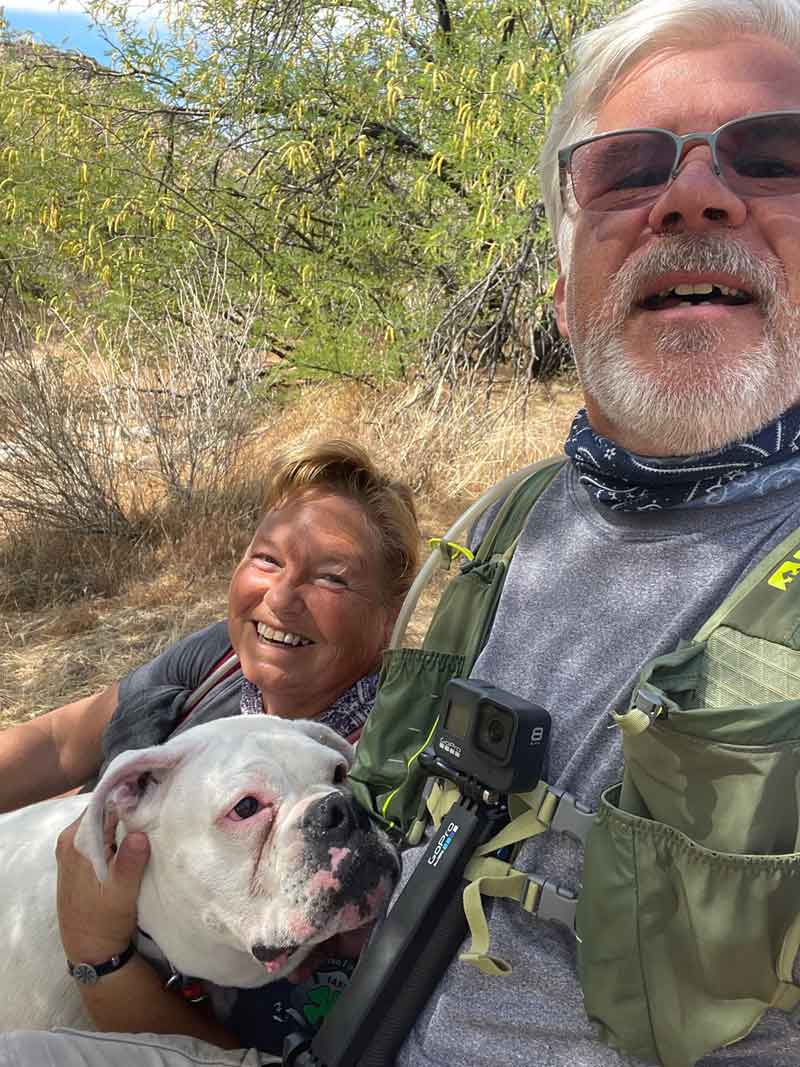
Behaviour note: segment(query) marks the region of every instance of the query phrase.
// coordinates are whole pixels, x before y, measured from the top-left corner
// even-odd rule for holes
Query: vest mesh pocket
[[[707,639],[696,696],[698,706],[717,708],[733,705],[754,705],[793,699],[800,691],[800,652],[764,639],[750,636],[730,627],[721,626]]]

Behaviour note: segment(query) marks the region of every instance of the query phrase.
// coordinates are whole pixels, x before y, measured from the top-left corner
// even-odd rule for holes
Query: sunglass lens
[[[571,174],[575,198],[581,207],[598,211],[622,210],[653,199],[668,182],[675,157],[675,144],[669,136],[656,132],[639,132],[633,131],[600,138],[580,146],[572,153]]]
[[[800,116],[793,114],[749,118],[732,124],[720,133],[717,142],[717,158],[727,184],[738,194],[744,196],[764,196],[791,195],[800,192]]]

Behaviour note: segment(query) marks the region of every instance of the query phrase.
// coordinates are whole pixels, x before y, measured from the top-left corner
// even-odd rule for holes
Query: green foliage
[[[127,3],[87,0],[96,21],[113,28],[121,43],[111,68],[18,43],[6,47],[0,72],[0,276],[25,296],[56,303],[63,314],[79,291],[81,310],[101,318],[120,316],[131,301],[146,318],[176,307],[175,271],[197,270],[224,251],[231,299],[245,306],[256,291],[264,295],[266,312],[255,328],[261,341],[302,368],[331,366],[357,373],[375,367],[376,353],[391,374],[417,361],[422,347],[455,298],[499,265],[514,265],[524,241],[531,241],[540,279],[528,299],[541,299],[548,283],[550,249],[542,232],[535,174],[538,146],[564,70],[570,38],[616,7],[610,0],[539,0],[524,6],[480,0],[411,0],[403,9],[371,0],[330,3],[311,0],[177,0],[158,33],[146,33],[129,17]]]

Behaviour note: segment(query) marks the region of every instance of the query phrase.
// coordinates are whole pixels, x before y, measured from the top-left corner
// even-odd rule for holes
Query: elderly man
[[[800,3],[796,0],[645,0],[580,42],[561,106],[555,114],[542,161],[542,180],[563,269],[555,293],[560,327],[572,344],[586,399],[565,447],[571,460],[538,501],[517,548],[494,626],[473,674],[551,709],[555,716],[547,779],[594,809],[602,791],[621,778],[621,731],[608,729],[608,711],[627,707],[640,668],[694,634],[744,574],[800,524],[794,484],[800,477],[800,352],[796,338],[800,307]],[[513,975],[492,979],[458,962],[450,967],[397,1058],[408,1067],[498,1066],[607,1067],[648,1062],[608,1047],[586,1016],[572,934],[556,924],[534,920],[517,906],[498,900],[490,917],[494,952],[513,961]],[[29,1035],[13,1035],[0,1049],[0,1064],[165,1064],[257,1064],[255,1052],[218,1053],[203,1043],[164,1039]],[[800,1060],[800,1033],[786,1011],[767,1010],[750,1034],[700,1059],[703,1066],[794,1067]],[[524,845],[516,866],[574,887],[581,881],[582,851],[567,835],[548,833]]]
[[[547,779],[594,810],[603,791],[622,777],[621,731],[609,728],[609,710],[626,708],[642,665],[691,638],[744,574],[800,524],[796,488],[800,462],[800,6],[796,0],[645,0],[582,40],[542,156],[541,176],[562,265],[555,296],[559,325],[572,344],[586,402],[565,445],[571,462],[538,500],[514,556],[492,632],[472,674],[551,709],[554,722]],[[493,953],[514,963],[511,976],[491,978],[462,963],[451,965],[397,1060],[408,1067],[515,1064],[548,1067],[601,1067],[648,1062],[610,1049],[588,1021],[577,973],[575,940],[561,925],[534,920],[515,904],[496,900],[490,922]],[[702,1057],[701,1064],[784,1067],[800,1063],[800,1033],[786,1012],[768,1011],[747,1038]],[[575,887],[581,882],[582,850],[567,835],[546,833],[525,845],[514,866]],[[653,1013],[673,1011],[671,1003],[655,1003]],[[686,777],[676,775],[674,790],[686,789]],[[793,786],[783,795],[793,809]]]

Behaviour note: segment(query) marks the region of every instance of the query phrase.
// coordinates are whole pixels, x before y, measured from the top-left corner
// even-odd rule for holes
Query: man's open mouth
[[[727,306],[743,306],[753,302],[753,296],[744,290],[730,287],[721,283],[703,283],[681,284],[653,293],[640,301],[639,307],[648,311],[657,311],[680,307],[693,307],[705,304]]]
[[[261,622],[257,622],[256,627],[259,639],[264,642],[277,645],[293,647],[302,647],[315,643],[302,635],[286,631],[271,627]]]

